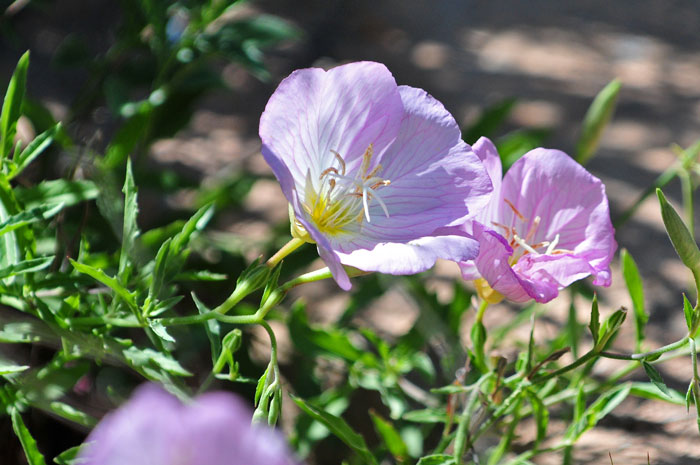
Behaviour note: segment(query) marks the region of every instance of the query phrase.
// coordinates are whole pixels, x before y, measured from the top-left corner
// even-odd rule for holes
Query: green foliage
[[[609,83],[600,91],[591,104],[584,118],[581,135],[578,142],[575,159],[584,166],[596,153],[600,139],[605,128],[611,119],[615,109],[618,97],[622,84],[620,80],[615,79]]]
[[[353,279],[354,288],[334,321],[320,324],[308,313],[303,299],[285,301],[292,287],[331,277],[327,271],[300,275],[316,256],[313,246],[272,266],[261,257],[250,262],[247,248],[234,234],[214,233],[220,210],[237,211],[259,177],[243,169],[206,187],[166,171],[154,177],[143,161],[152,143],[185,127],[199,98],[226,85],[219,76],[219,60],[238,63],[259,79],[269,79],[263,50],[301,35],[297,29],[272,15],[235,15],[238,2],[122,0],[121,24],[110,50],[92,58],[76,37],[66,39],[55,58],[57,65],[85,67],[94,88],[71,105],[71,120],[57,122],[43,106],[26,98],[27,53],[20,60],[7,90],[0,118],[0,343],[41,347],[38,357],[0,357],[0,411],[10,415],[14,431],[31,465],[46,462],[19,414],[33,408],[87,429],[98,422],[76,399],[83,379],[100,395],[121,403],[134,385],[146,381],[158,383],[185,401],[215,386],[247,394],[256,406],[254,421],[276,425],[289,390],[300,413],[294,417],[293,445],[302,457],[322,455],[325,448],[346,464],[413,463],[420,465],[459,465],[467,462],[525,464],[542,452],[560,452],[565,463],[575,463],[575,442],[629,396],[699,408],[700,390],[694,338],[700,323],[700,309],[682,296],[689,337],[646,353],[608,353],[627,316],[623,307],[602,320],[598,299],[587,286],[571,286],[567,321],[557,320],[540,304],[497,309],[506,317],[491,319],[467,284],[426,275],[395,277],[374,274]],[[508,98],[487,109],[462,135],[470,144],[482,136],[494,137],[505,169],[526,152],[543,144],[551,131],[545,127],[501,131],[517,101]],[[106,103],[116,127],[104,142],[104,154],[91,153],[55,180],[36,179],[35,167],[57,166],[55,155],[84,151],[71,139],[73,123]],[[587,114],[576,155],[582,164],[595,155],[601,134],[613,113],[621,84],[614,80],[596,97]],[[402,333],[388,335],[367,322],[388,293],[399,295],[418,311]],[[641,350],[648,318],[640,270],[625,249],[621,254],[622,273],[632,302],[637,352]],[[697,275],[700,254],[691,232],[659,191],[663,220],[682,261]],[[657,364],[678,354],[690,355],[696,369],[685,396],[664,384]],[[145,200],[150,189],[192,192],[194,207],[169,211],[169,219],[152,218]],[[625,360],[646,372],[650,382],[626,382],[623,375],[592,376],[594,364],[602,357]],[[656,183],[684,175],[684,211],[692,211],[692,188],[699,145],[681,151],[678,169]],[[13,143],[19,116],[29,117],[39,134],[24,147]],[[285,223],[269,237],[255,238],[268,256],[289,231]],[[78,464],[79,445],[53,458],[58,465]],[[588,330],[577,319],[580,299],[592,302]],[[517,426],[527,420],[534,425],[533,441],[522,444]],[[491,432],[499,435],[498,444],[484,449],[478,440]],[[275,333],[281,325],[289,332],[288,345],[278,345]],[[571,426],[558,436],[549,422],[565,419]],[[265,364],[267,339],[245,328],[255,324],[269,340],[269,363]],[[541,318],[560,328],[539,334]],[[340,440],[350,448],[344,453],[338,449]],[[529,324],[529,338],[518,331]]]
[[[640,275],[636,264],[634,260],[627,250],[623,249],[620,255],[622,266],[622,271],[625,282],[632,301],[634,311],[636,336],[637,345],[636,349],[638,352],[641,348],[641,344],[644,339],[644,329],[649,317],[645,310],[643,287]]]
[[[674,208],[669,204],[661,190],[657,189],[657,194],[661,208],[661,213],[666,230],[676,251],[684,265],[692,271],[697,283],[700,278],[700,250],[690,232]]]
[[[4,160],[10,156],[14,148],[14,137],[16,132],[17,121],[21,115],[21,110],[25,92],[27,76],[27,71],[29,63],[29,53],[28,51],[23,54],[18,63],[8,85],[0,115],[0,160]]]
[[[320,409],[312,404],[297,397],[291,396],[295,403],[307,414],[324,425],[335,435],[347,445],[362,459],[363,463],[370,465],[376,465],[377,461],[370,452],[362,436],[353,431],[347,423],[341,418]]]
[[[13,430],[19,439],[23,448],[29,465],[45,465],[45,460],[38,448],[36,442],[25,425],[19,412],[16,408],[12,408],[10,413],[12,421]]]

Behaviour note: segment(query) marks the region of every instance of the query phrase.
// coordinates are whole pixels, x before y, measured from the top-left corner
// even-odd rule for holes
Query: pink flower
[[[277,465],[295,465],[283,438],[271,429],[260,426],[251,426],[251,413],[240,399],[229,393],[222,392],[205,394],[194,400],[192,404],[184,405],[174,397],[155,385],[146,385],[139,388],[128,402],[116,411],[107,415],[88,436],[86,449],[81,453],[81,465],[246,465],[256,464]]]
[[[491,185],[479,157],[462,141],[458,125],[442,104],[420,89],[397,85],[391,73],[380,63],[358,62],[337,67],[328,71],[313,68],[295,71],[281,83],[270,99],[259,123],[263,155],[275,174],[290,205],[293,236],[317,244],[318,252],[343,290],[352,286],[342,265],[391,274],[411,274],[431,268],[438,257],[458,261],[475,258],[479,244],[457,227],[487,203]]]
[[[517,303],[534,299],[539,302],[547,302],[558,295],[558,291],[576,281],[592,275],[596,285],[609,286],[611,279],[610,264],[617,246],[609,213],[608,202],[602,182],[561,151],[538,148],[527,153],[510,168],[503,178],[500,159],[495,147],[489,139],[482,138],[472,147],[486,167],[495,188],[489,205],[464,229],[480,241],[480,252],[476,259],[459,263],[465,279],[476,280],[477,290],[488,301],[495,302],[504,297]]]

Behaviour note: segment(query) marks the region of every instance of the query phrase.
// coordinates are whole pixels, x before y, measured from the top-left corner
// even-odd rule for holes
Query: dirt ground
[[[259,153],[258,118],[276,84],[293,69],[359,60],[381,60],[394,74],[399,83],[424,88],[445,104],[463,126],[474,120],[480,109],[507,97],[517,97],[519,102],[505,128],[546,127],[552,130],[548,145],[573,154],[581,121],[594,94],[616,76],[623,82],[616,115],[602,139],[599,153],[588,168],[605,182],[614,216],[625,210],[652,181],[676,160],[670,145],[688,146],[700,138],[700,4],[694,0],[582,0],[574,3],[555,0],[510,1],[442,0],[430,2],[415,0],[356,1],[328,0],[261,0],[252,7],[287,18],[306,32],[301,41],[270,54],[269,65],[274,77],[272,83],[260,83],[233,65],[223,68],[223,76],[234,91],[207,98],[188,129],[171,140],[160,141],[153,147],[152,156],[157,163],[176,167],[209,184],[245,166],[257,173],[270,174]],[[616,465],[646,464],[649,453],[651,465],[700,465],[700,441],[694,417],[683,408],[650,401],[628,400],[597,428],[583,436],[576,448],[576,464],[609,464],[609,453]],[[690,276],[678,260],[664,232],[655,197],[644,203],[634,218],[616,233],[619,245],[628,249],[639,265],[645,283],[646,305],[651,315],[646,344],[650,349],[676,340],[684,334],[681,293],[688,288]],[[73,27],[82,27],[69,19],[76,2],[66,2],[38,36],[23,36],[34,50],[29,90],[49,104],[58,117],[65,110],[66,96],[77,89],[72,75],[50,68],[51,48]],[[255,239],[286,218],[286,203],[276,183],[261,179],[246,200],[246,212],[231,212],[231,224],[217,224],[221,229],[238,235],[255,257]],[[417,312],[396,289],[375,305],[363,318],[390,334],[405,331]],[[331,282],[309,286],[305,291],[311,312],[320,321],[331,321],[347,299]],[[602,313],[608,313],[621,305],[631,306],[616,262],[613,287],[600,291]],[[684,392],[691,368],[689,359],[680,359],[659,367],[669,385]],[[518,311],[517,307],[498,306],[489,312],[485,324]],[[1,70],[11,69],[18,55],[0,46]],[[616,344],[622,351],[632,347],[631,324]],[[437,268],[438,276],[456,276],[456,269],[442,262]],[[676,182],[664,191],[678,205],[680,188]],[[546,465],[562,462],[559,456],[541,456],[535,463]],[[568,301],[553,304],[552,318],[556,323]],[[188,202],[187,191],[169,200],[174,203]],[[599,370],[612,370],[620,365],[601,362]],[[543,324],[539,331],[556,331],[556,325]],[[97,41],[102,40],[97,27],[92,31]],[[552,434],[566,426],[552,425]]]

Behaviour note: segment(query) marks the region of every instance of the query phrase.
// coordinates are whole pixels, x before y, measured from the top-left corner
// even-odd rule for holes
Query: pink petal
[[[359,62],[336,67],[328,71],[316,68],[298,70],[282,81],[270,99],[260,120],[260,136],[263,142],[262,153],[282,185],[285,195],[290,199],[290,190],[294,184],[289,177],[293,178],[298,189],[303,189],[308,171],[316,181],[321,172],[335,163],[333,151],[340,153],[350,171],[357,163],[370,144],[374,144],[374,152],[380,154],[396,136],[403,113],[402,104],[394,78],[384,65],[371,62]]]

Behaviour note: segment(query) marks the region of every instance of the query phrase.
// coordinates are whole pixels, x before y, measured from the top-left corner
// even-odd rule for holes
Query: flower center
[[[520,213],[512,202],[504,198],[504,201],[514,213],[514,216],[510,226],[492,222],[493,225],[504,231],[504,236],[513,250],[513,254],[509,262],[511,266],[515,265],[523,256],[530,254],[541,255],[553,255],[569,253],[574,253],[570,250],[557,248],[561,236],[557,233],[551,241],[541,241],[536,243],[532,243],[541,222],[541,218],[537,216],[533,219],[524,237],[518,234],[518,229],[515,225],[517,219],[520,223],[521,228],[528,224],[529,220]]]
[[[346,175],[346,163],[338,152],[332,151],[334,158],[332,165],[324,170],[319,177],[320,185],[317,191],[309,171],[307,174],[304,200],[302,206],[321,233],[332,235],[347,232],[348,226],[352,224],[360,224],[365,220],[371,222],[369,207],[372,200],[376,200],[388,219],[389,213],[386,205],[377,193],[378,189],[390,185],[390,181],[379,177],[382,167],[379,163],[370,171],[370,167],[374,146],[370,144],[363,155],[361,165],[354,177]]]

